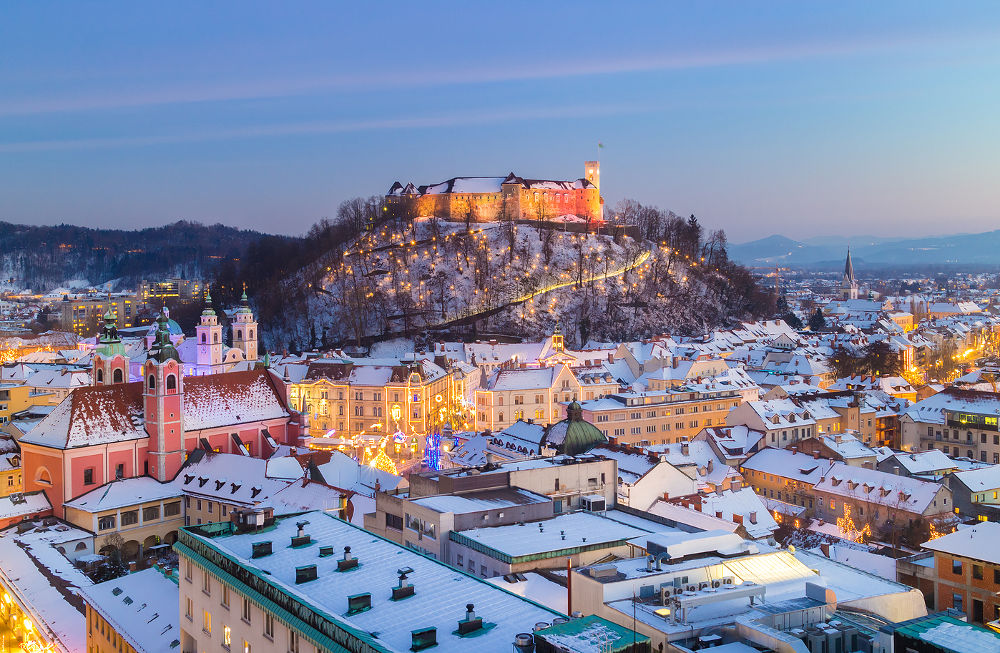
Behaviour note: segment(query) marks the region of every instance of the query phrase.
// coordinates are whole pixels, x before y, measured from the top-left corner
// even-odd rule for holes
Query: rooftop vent
[[[407,581],[408,575],[415,571],[410,567],[405,567],[397,570],[399,577],[399,583],[397,587],[392,589],[392,600],[399,600],[415,595],[415,589],[413,585]]]
[[[348,596],[348,615],[354,615],[369,610],[371,607],[371,593],[363,593],[360,594]]]
[[[513,650],[517,653],[534,653],[534,639],[531,633],[518,633],[515,637],[513,644]]]
[[[296,522],[297,530],[298,528],[297,535],[291,538],[291,547],[296,548],[306,546],[311,544],[311,536],[305,533],[304,527],[310,523],[309,521]]]
[[[358,567],[359,561],[351,555],[351,546],[344,546],[344,558],[337,563],[338,571],[343,572]]]
[[[430,627],[411,631],[411,645],[410,650],[415,652],[423,650],[437,645],[436,634],[436,628]]]
[[[333,555],[333,546],[322,546],[319,550],[319,557],[327,557]]]
[[[465,619],[458,621],[458,635],[463,636],[482,629],[483,627],[483,622],[481,617],[476,617],[474,609],[474,604],[471,603],[466,605],[466,614]]]
[[[259,558],[272,554],[272,541],[264,541],[262,542],[257,542],[252,544],[252,553],[251,558]]]
[[[305,566],[296,567],[296,584],[302,584],[314,580],[318,577],[317,572],[317,566],[314,564]]]

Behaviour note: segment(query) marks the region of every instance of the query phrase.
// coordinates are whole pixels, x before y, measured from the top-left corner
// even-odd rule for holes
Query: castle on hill
[[[455,221],[490,222],[503,218],[551,221],[595,222],[603,220],[603,199],[600,194],[600,169],[598,161],[586,161],[584,177],[574,180],[549,180],[524,178],[511,173],[505,177],[455,177],[436,184],[415,186],[412,182],[404,185],[397,181],[392,185],[386,195],[386,205],[409,213],[414,217],[434,216]]]

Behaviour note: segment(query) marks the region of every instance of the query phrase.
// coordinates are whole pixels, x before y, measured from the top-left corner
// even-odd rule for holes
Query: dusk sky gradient
[[[0,220],[32,224],[70,223],[100,227],[134,228],[188,219],[298,235],[349,197],[384,193],[394,180],[433,183],[456,175],[518,175],[561,179],[582,177],[584,160],[600,156],[602,193],[611,206],[626,197],[699,217],[708,228],[724,228],[735,243],[777,233],[799,238],[829,234],[914,236],[1000,229],[1000,4],[993,2],[756,2],[508,3],[185,3],[4,3],[0,17]]]

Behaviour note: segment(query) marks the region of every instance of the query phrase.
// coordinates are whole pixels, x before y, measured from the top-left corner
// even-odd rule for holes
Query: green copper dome
[[[109,310],[103,315],[104,323],[101,334],[98,339],[96,353],[107,359],[118,355],[127,356],[126,352],[126,348],[123,344],[118,333],[114,316]]]
[[[212,301],[210,293],[210,290],[206,290],[205,301],[206,305],[204,310],[202,311],[202,315],[207,316],[211,316],[216,314],[212,305]]]
[[[156,333],[156,338],[150,350],[150,357],[160,363],[164,363],[168,360],[172,359],[180,363],[180,357],[170,338],[170,327],[168,324],[168,319],[165,314],[161,313],[157,320],[158,326]]]
[[[252,313],[248,300],[248,295],[247,297],[245,285],[239,307],[236,311],[236,313]]]
[[[574,401],[567,408],[567,418],[551,426],[547,429],[543,438],[543,444],[554,448],[561,453],[567,455],[577,455],[588,451],[599,444],[604,444],[608,442],[607,438],[596,426],[582,419],[582,408],[578,402]]]

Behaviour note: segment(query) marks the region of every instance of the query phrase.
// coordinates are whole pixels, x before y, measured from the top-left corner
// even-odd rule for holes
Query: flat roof
[[[297,610],[311,612],[318,620],[348,632],[378,650],[407,652],[411,646],[411,631],[432,627],[437,628],[437,651],[500,650],[509,648],[516,634],[530,631],[537,622],[549,622],[563,614],[511,593],[439,561],[375,535],[324,512],[316,511],[274,521],[274,525],[259,532],[235,533],[230,523],[182,528],[176,549],[183,555],[199,555],[198,548],[207,547],[214,556],[222,553],[225,564],[237,565],[253,576],[252,582],[280,593],[301,605]],[[464,619],[468,602],[474,604],[477,616],[482,618],[487,629],[462,638],[456,633],[458,621]],[[408,568],[408,581],[416,588],[413,596],[396,601],[390,599],[391,589],[399,585],[398,569]],[[371,593],[371,609],[348,615],[348,596]],[[308,522],[304,531],[311,536],[312,544],[292,549],[289,542],[297,533],[296,522]],[[296,567],[316,564],[318,579],[296,585]],[[343,559],[343,547],[351,546],[351,554],[360,561],[356,569],[337,572],[337,561]],[[273,542],[273,554],[251,560],[252,544],[266,540]],[[334,546],[334,556],[318,557],[321,546]]]
[[[650,534],[647,530],[603,517],[597,514],[582,511],[560,515],[545,521],[482,528],[450,533],[450,539],[467,545],[471,543],[492,550],[499,559],[512,559],[542,554],[548,554],[577,548],[606,547],[626,544],[629,539]]]
[[[457,495],[437,495],[414,498],[409,501],[440,513],[463,513],[478,512],[513,507],[523,505],[544,503],[552,500],[548,497],[519,488],[499,488]]]

